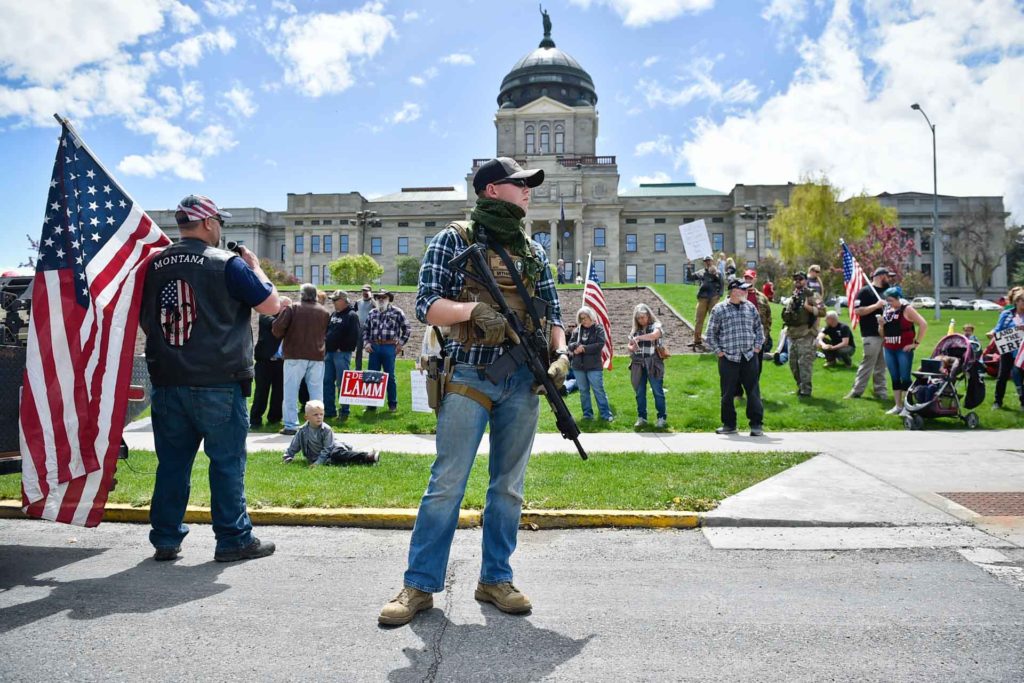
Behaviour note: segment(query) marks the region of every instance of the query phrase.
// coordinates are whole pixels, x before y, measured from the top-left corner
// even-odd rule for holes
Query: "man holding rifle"
[[[402,591],[381,610],[379,623],[389,625],[407,624],[418,612],[433,607],[432,594],[444,589],[449,554],[467,481],[485,429],[490,425],[489,482],[484,512],[481,573],[474,597],[509,613],[527,613],[532,607],[527,597],[513,585],[510,558],[516,547],[525,473],[537,427],[540,403],[534,388],[536,378],[527,362],[517,366],[499,365],[510,371],[499,380],[491,365],[521,340],[486,286],[450,262],[474,244],[487,245],[486,262],[510,312],[517,317],[517,327],[527,333],[536,333],[538,317],[550,326],[548,384],[559,389],[568,373],[569,364],[557,293],[544,250],[526,234],[523,223],[532,188],[543,183],[544,170],[523,170],[513,159],[497,157],[481,165],[472,181],[478,198],[469,223],[453,223],[433,238],[422,259],[415,315],[426,324],[449,329],[444,349],[450,371],[440,378],[445,391],[438,408],[437,455],[413,530]]]

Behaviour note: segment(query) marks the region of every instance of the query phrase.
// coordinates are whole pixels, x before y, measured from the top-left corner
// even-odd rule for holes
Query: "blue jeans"
[[[663,379],[656,379],[650,376],[645,367],[641,372],[641,379],[635,391],[638,418],[647,420],[647,399],[646,392],[648,382],[654,397],[655,406],[658,418],[667,418],[666,407],[663,385]]]
[[[397,385],[395,377],[395,368],[397,349],[395,345],[389,344],[373,344],[368,359],[368,369],[372,371],[383,371],[389,374],[387,390],[387,402],[389,407],[397,407],[398,403],[397,394]]]
[[[154,386],[152,390],[152,424],[158,462],[150,513],[150,542],[157,548],[177,548],[189,531],[183,521],[189,497],[192,467],[201,442],[209,459],[209,483],[211,494],[211,514],[218,550],[230,550],[245,546],[252,541],[252,525],[246,510],[244,483],[248,421],[246,399],[237,383],[210,386]]]
[[[297,429],[299,425],[298,410],[299,386],[304,378],[309,394],[309,400],[323,400],[323,387],[324,361],[318,361],[294,359],[284,359],[284,396],[283,413],[284,427],[290,429]]]
[[[333,352],[327,352],[324,365],[323,398],[325,405],[325,417],[335,417],[337,413],[336,404],[344,371],[350,369],[352,352],[337,351]],[[350,412],[350,404],[340,404],[340,413],[346,417]]]
[[[485,429],[490,422],[489,481],[483,517],[481,583],[494,584],[513,580],[510,558],[516,547],[522,502],[525,473],[537,427],[539,408],[538,397],[531,392],[532,375],[524,365],[498,386],[480,376],[474,366],[456,365],[452,380],[480,390],[494,402],[490,415],[479,403],[459,394],[449,393],[444,398],[439,412],[436,438],[437,452],[427,489],[422,499],[411,539],[404,585],[428,592],[443,591],[450,549],[469,475]]]
[[[911,381],[911,374],[914,355],[912,351],[894,350],[887,348],[883,348],[884,359],[892,381],[892,386],[894,391],[904,391],[910,387]]]
[[[600,415],[603,419],[610,419],[612,415],[603,385],[603,369],[587,371],[576,371],[575,375],[580,395],[581,408],[585,419],[593,419],[593,414],[590,395],[590,390],[593,390],[594,396]]]

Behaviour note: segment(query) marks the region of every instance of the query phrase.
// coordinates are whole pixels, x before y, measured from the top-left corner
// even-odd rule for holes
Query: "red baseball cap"
[[[753,269],[749,269],[745,271],[744,276],[745,278],[748,277],[756,279],[757,275],[757,271]]]

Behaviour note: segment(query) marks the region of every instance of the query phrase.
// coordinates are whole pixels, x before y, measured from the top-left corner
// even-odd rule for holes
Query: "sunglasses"
[[[223,227],[225,224],[225,219],[218,214],[214,214],[216,215],[214,215],[208,217],[215,220]]]
[[[508,178],[501,180],[494,183],[495,185],[506,184],[510,184],[520,188],[527,188],[528,184],[527,180],[523,178]]]

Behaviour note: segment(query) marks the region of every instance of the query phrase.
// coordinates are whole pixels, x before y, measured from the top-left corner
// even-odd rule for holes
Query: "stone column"
[[[302,282],[311,282],[312,277],[311,264],[311,245],[312,230],[304,230],[303,233],[304,241],[302,258],[303,272]]]
[[[557,265],[560,249],[560,240],[559,223],[558,219],[550,219],[548,222],[548,226],[550,238],[549,260],[553,264]]]
[[[584,244],[584,234],[582,218],[575,218],[573,221],[573,235],[575,256],[575,260],[580,262],[580,270],[581,272],[587,267],[587,259],[586,250]],[[586,273],[582,273],[583,276],[586,277]],[[575,278],[576,272],[573,273]]]

